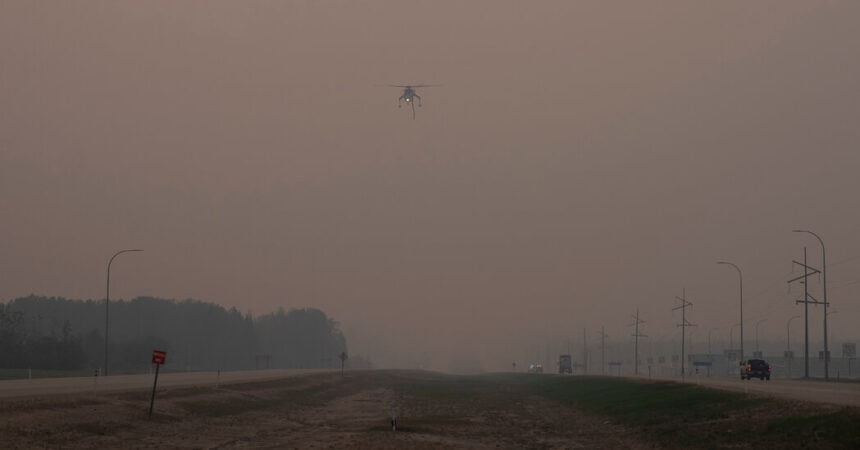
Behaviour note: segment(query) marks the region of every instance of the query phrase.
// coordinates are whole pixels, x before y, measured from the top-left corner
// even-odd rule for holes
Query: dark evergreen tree
[[[149,370],[151,351],[157,349],[169,352],[164,370],[233,370],[258,368],[312,368],[335,367],[336,356],[346,350],[346,343],[337,323],[320,310],[311,308],[286,311],[282,309],[255,319],[232,308],[228,310],[218,305],[190,299],[178,301],[139,296],[131,301],[110,301],[110,373],[140,373]],[[0,309],[0,368],[80,369],[102,367],[104,355],[104,329],[105,309],[103,301],[86,301],[30,296],[12,300]],[[267,359],[263,367],[259,363],[264,354]]]

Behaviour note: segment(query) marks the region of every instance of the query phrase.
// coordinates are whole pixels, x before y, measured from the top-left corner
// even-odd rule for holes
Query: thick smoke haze
[[[377,366],[494,371],[581,343],[583,328],[592,347],[602,325],[613,342],[630,342],[632,315],[639,308],[650,342],[678,342],[680,314],[671,310],[684,287],[693,306],[687,318],[699,325],[692,342],[725,341],[738,318],[738,274],[717,260],[733,261],[743,269],[746,346],[753,348],[754,324],[763,318],[758,337],[776,352],[784,348],[787,318],[801,313],[802,288],[785,284],[800,272],[790,265],[808,248],[810,265],[821,267],[821,248],[813,237],[790,232],[797,227],[816,231],[826,243],[832,348],[857,340],[860,315],[860,126],[860,3],[853,1],[550,1],[528,2],[472,1],[29,2],[0,2],[0,300],[31,294],[103,299],[106,262],[117,249],[142,248],[145,252],[120,256],[113,264],[111,297],[196,298],[260,314],[291,307],[317,307],[341,323],[350,352],[369,356]],[[396,108],[400,91],[382,84],[437,83],[444,86],[418,89],[424,103],[413,122],[410,110]],[[816,353],[821,339],[821,308],[811,308],[810,331]],[[815,277],[808,286],[818,298],[822,285]],[[795,320],[791,334],[799,340],[803,329]]]

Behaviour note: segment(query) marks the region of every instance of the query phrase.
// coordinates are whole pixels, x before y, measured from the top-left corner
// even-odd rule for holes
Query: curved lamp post
[[[740,294],[740,352],[740,361],[744,361],[744,348],[743,307],[743,281],[741,269],[735,264],[730,262],[724,261],[718,261],[717,264],[724,264],[729,265],[733,267],[737,270],[739,277],[739,282],[740,286],[739,290]]]
[[[829,360],[828,343],[827,320],[827,310],[828,306],[827,293],[826,262],[826,250],[822,239],[815,233],[809,230],[792,230],[793,232],[800,233],[808,233],[815,237],[820,243],[822,250],[822,265],[823,287],[824,317],[824,328],[825,374],[825,380],[829,380]]]
[[[108,376],[108,361],[109,363],[108,354],[109,330],[109,303],[110,281],[110,270],[113,260],[120,254],[128,252],[139,252],[144,250],[138,249],[127,249],[116,252],[110,259],[107,268],[106,297],[105,309],[106,314],[105,321],[105,338],[104,361],[104,370],[103,375]]]
[[[756,342],[756,350],[757,352],[761,352],[759,345],[758,334],[758,329],[759,325],[767,320],[766,318],[760,320],[756,322],[755,328]]]

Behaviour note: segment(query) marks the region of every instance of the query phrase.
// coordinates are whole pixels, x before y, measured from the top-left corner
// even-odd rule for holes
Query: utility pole
[[[804,256],[803,263],[793,260],[792,262],[804,268],[804,274],[788,281],[789,284],[802,279],[801,284],[804,284],[804,300],[796,300],[796,304],[804,303],[805,340],[804,345],[804,357],[805,361],[804,378],[809,379],[809,350],[808,325],[809,321],[808,312],[808,306],[810,303],[817,304],[824,303],[818,301],[808,293],[808,277],[815,274],[820,273],[820,271],[808,265],[807,264],[807,250],[804,246]]]
[[[823,329],[824,333],[825,371],[825,380],[829,380],[829,360],[828,337],[827,309],[829,305],[827,294],[826,260],[826,251],[823,241],[819,235],[809,230],[793,230],[793,232],[810,234],[818,240],[822,249],[822,265],[823,287],[823,298],[824,316]]]
[[[604,328],[605,327],[601,326],[601,375],[605,375],[605,338],[609,336],[605,335]]]
[[[588,359],[587,347],[586,334],[586,330],[587,329],[583,328],[583,375],[587,375]]]
[[[647,337],[647,335],[641,334],[639,332],[639,324],[646,322],[644,320],[640,320],[639,315],[639,309],[637,308],[635,316],[630,316],[636,321],[628,326],[635,326],[635,333],[631,336],[634,336],[635,340],[634,349],[634,375],[639,375],[638,368],[639,359],[638,358],[638,341],[639,337]]]
[[[685,329],[688,327],[697,325],[691,323],[686,320],[685,314],[687,306],[692,306],[692,303],[686,300],[685,295],[685,288],[683,288],[681,297],[676,297],[676,299],[681,301],[681,305],[672,309],[674,310],[682,309],[682,323],[677,326],[682,328],[682,338],[681,361],[681,370],[682,382],[685,377],[685,340],[686,336]]]

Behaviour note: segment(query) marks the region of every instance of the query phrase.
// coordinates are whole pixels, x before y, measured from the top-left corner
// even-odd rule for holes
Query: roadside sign
[[[344,369],[345,361],[348,357],[347,353],[345,352],[341,352],[341,353],[339,356],[342,362],[342,377],[344,373]]]
[[[842,349],[843,357],[844,358],[856,358],[856,343],[843,343]]]
[[[154,405],[154,402],[156,391],[160,365],[165,364],[166,358],[166,352],[164,351],[154,350],[152,356],[152,363],[156,365],[156,368],[150,405],[149,412],[149,417],[151,417]]]
[[[789,360],[795,359],[794,358],[794,352],[792,351],[787,350],[785,351],[784,352],[784,359]]]
[[[154,350],[152,356],[152,363],[157,365],[161,365],[165,364],[166,358],[166,352],[157,350]]]

